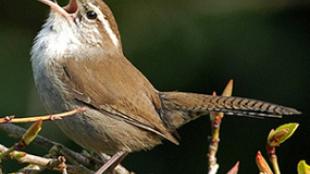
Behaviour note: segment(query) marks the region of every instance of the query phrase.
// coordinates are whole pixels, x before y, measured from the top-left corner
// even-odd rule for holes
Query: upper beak
[[[61,15],[65,17],[66,19],[71,20],[72,20],[74,16],[77,12],[78,11],[78,7],[77,0],[70,0],[68,4],[64,7],[59,6],[56,1],[44,0],[38,0],[41,2],[49,6],[51,9],[52,10]]]

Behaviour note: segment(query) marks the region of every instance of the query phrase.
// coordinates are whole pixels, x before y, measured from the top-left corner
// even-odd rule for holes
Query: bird
[[[95,152],[113,155],[114,159],[120,158],[129,153],[144,150],[149,150],[167,140],[175,144],[180,144],[175,135],[176,130],[185,124],[201,116],[214,112],[221,112],[228,115],[235,115],[253,117],[280,117],[284,115],[290,115],[301,114],[296,109],[253,99],[239,97],[215,96],[204,94],[172,91],[164,92],[157,90],[151,83],[124,55],[119,30],[112,12],[107,4],[101,0],[70,0],[66,6],[62,7],[55,1],[45,0],[38,0],[51,8],[48,18],[36,37],[31,52],[31,60],[35,85],[42,102],[49,113],[61,112],[85,106],[86,111],[75,116],[55,122],[67,136],[82,147]]]

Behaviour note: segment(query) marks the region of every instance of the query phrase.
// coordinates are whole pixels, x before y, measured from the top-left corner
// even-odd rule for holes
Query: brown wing
[[[114,118],[119,119],[140,128],[157,134],[167,139],[176,144],[178,144],[177,140],[170,133],[165,126],[155,108],[160,108],[161,103],[157,92],[149,82],[125,57],[121,56],[117,58],[111,58],[106,56],[100,59],[96,58],[89,58],[79,59],[69,58],[64,61],[63,66],[68,86],[68,92],[73,95],[73,99],[88,105],[102,112],[106,112]]]

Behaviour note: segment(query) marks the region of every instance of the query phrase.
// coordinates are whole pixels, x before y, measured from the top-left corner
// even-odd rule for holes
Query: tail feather
[[[258,100],[251,99],[238,97],[214,96],[190,93],[174,92],[163,92],[160,94],[162,102],[164,114],[163,118],[166,123],[172,127],[176,128],[181,126],[186,123],[202,115],[207,114],[211,112],[222,112],[227,115],[232,115],[250,117],[259,117],[257,118],[266,117],[281,117],[284,115],[296,115],[302,113],[295,109]]]

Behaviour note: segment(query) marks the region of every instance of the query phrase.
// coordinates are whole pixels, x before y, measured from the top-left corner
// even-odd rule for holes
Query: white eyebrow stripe
[[[119,46],[119,41],[116,34],[114,33],[108,20],[107,21],[104,14],[102,14],[102,13],[99,8],[98,8],[92,4],[89,4],[95,11],[98,15],[98,18],[101,22],[104,27],[104,28],[112,41],[115,46]]]
[[[104,27],[108,34],[115,46],[118,46],[119,41],[116,35],[111,28],[110,24],[109,24],[108,20],[106,20],[103,16],[103,19],[101,21]]]

